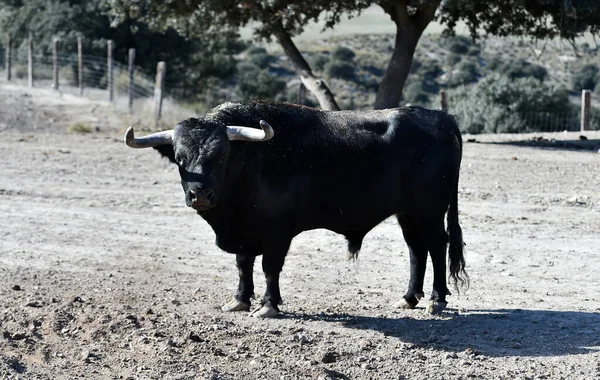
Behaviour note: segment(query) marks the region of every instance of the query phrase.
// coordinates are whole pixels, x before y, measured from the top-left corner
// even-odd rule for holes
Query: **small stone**
[[[369,363],[363,363],[362,365],[361,363],[361,368],[367,370],[371,370],[376,368],[371,364]]]
[[[23,332],[18,332],[13,334],[12,334],[11,338],[14,340],[22,340],[26,338],[27,336],[27,334]]]
[[[204,342],[205,340],[199,336],[196,332],[190,332],[188,336],[188,339],[192,341],[197,343]]]
[[[329,363],[333,363],[337,361],[337,357],[340,356],[335,352],[327,352],[323,354],[320,361],[327,364]]]
[[[13,284],[12,290],[19,291],[21,291],[22,290],[20,286],[15,284],[14,286]]]
[[[36,300],[32,301],[28,301],[25,305],[27,307],[31,307],[38,308],[42,307],[42,305],[39,301],[35,301]]]
[[[458,355],[456,353],[452,352],[451,353],[447,353],[445,356],[445,359],[457,359],[458,357]]]
[[[301,344],[306,344],[310,341],[309,340],[306,336],[302,334],[299,334],[294,337],[294,340],[300,343]]]
[[[360,363],[366,362],[368,359],[368,357],[364,356],[361,356],[357,357],[356,361]]]

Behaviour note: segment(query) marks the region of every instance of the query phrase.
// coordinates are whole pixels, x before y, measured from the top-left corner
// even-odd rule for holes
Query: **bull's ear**
[[[168,158],[172,163],[176,163],[175,158],[173,146],[169,144],[165,144],[167,145],[162,145],[154,147],[154,149],[158,151],[160,153],[162,157]]]

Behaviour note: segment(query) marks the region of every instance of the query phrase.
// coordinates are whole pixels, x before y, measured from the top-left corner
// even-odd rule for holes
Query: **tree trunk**
[[[394,50],[385,74],[378,90],[374,106],[375,109],[381,109],[398,107],[402,96],[403,88],[406,82],[412,63],[415,50],[419,40],[424,30],[433,19],[435,15],[435,12],[441,1],[439,0],[424,0],[415,12],[409,13],[406,0],[397,0],[394,2],[388,2],[380,3],[380,5],[390,16],[395,23],[397,27]]]
[[[403,31],[398,27],[395,40],[395,44],[393,53],[384,76],[380,84],[377,94],[374,106],[375,109],[393,108],[398,107],[402,96],[403,88],[407,79],[413,60],[413,56],[421,33],[416,33],[412,31]]]
[[[306,88],[316,97],[322,109],[327,110],[340,110],[340,109],[332,93],[323,80],[315,76],[312,72],[311,68],[295,45],[290,36],[280,24],[280,27],[274,30],[274,34],[286,54],[293,64],[297,71],[299,71],[301,79]]]

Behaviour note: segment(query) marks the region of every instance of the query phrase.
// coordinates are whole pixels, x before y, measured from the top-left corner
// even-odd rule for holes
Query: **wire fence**
[[[156,128],[167,127],[187,117],[193,116],[194,111],[181,106],[175,97],[190,93],[188,89],[160,74],[158,63],[156,76],[145,72],[138,67],[125,65],[107,56],[103,57],[91,55],[65,54],[48,55],[34,54],[29,55],[21,52],[2,59],[4,64],[0,73],[0,81],[10,80],[27,86],[53,88],[59,93],[69,93],[95,100],[104,100],[112,102],[115,106],[127,110],[133,117],[143,121],[145,125],[152,125]],[[585,89],[582,94],[582,111],[562,112],[522,112],[512,115],[508,123],[515,122],[514,132],[542,132],[575,131],[587,129],[600,129],[600,113],[591,108],[591,92]],[[444,90],[440,94],[441,108],[453,113]],[[455,115],[460,123],[464,115]]]

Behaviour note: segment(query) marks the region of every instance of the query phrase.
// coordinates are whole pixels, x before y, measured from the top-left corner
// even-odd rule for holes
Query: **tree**
[[[61,54],[77,54],[77,37],[83,37],[84,54],[102,56],[106,54],[106,40],[112,39],[115,45],[114,56],[117,61],[126,64],[128,48],[136,48],[136,65],[146,72],[154,72],[158,61],[165,60],[169,62],[168,81],[183,84],[178,90],[181,96],[189,96],[205,90],[208,86],[219,86],[219,81],[229,77],[235,73],[237,62],[234,55],[245,49],[246,45],[234,38],[191,39],[181,35],[173,28],[166,28],[162,30],[151,30],[147,23],[125,15],[116,22],[112,22],[108,14],[111,8],[107,7],[104,0],[0,0],[0,29],[7,32],[11,35],[15,48],[25,51],[28,32],[34,33],[36,53],[48,55],[52,54],[52,40],[57,36],[60,41],[59,47]],[[97,79],[90,85],[98,85],[105,72],[105,66],[91,63],[86,65],[86,70],[92,70],[94,75],[85,75],[86,81]]]
[[[276,39],[300,75],[307,88],[314,94],[323,109],[339,109],[334,97],[324,82],[314,75],[311,68],[291,39],[301,32],[307,23],[324,15],[326,28],[335,27],[343,14],[355,15],[373,4],[379,5],[390,17],[397,27],[394,48],[387,68],[378,88],[374,108],[395,107],[399,104],[418,42],[425,29],[434,19],[447,26],[450,35],[459,20],[465,21],[474,39],[480,32],[500,36],[529,36],[535,39],[559,37],[571,40],[585,32],[597,34],[600,30],[600,10],[595,1],[529,0],[516,2],[512,0],[500,0],[492,2],[479,0],[348,0],[331,1],[315,0],[305,2],[285,0],[248,0],[241,2],[230,0],[193,0],[181,1],[143,0],[106,0],[111,6],[116,17],[125,15],[146,20],[151,26],[164,27],[172,26],[191,35],[221,35],[235,33],[242,26],[253,22],[256,37],[260,39]]]
[[[572,87],[574,91],[580,91],[585,89],[594,90],[598,81],[600,77],[600,71],[598,66],[591,64],[587,64],[581,68],[573,75],[572,80]]]

